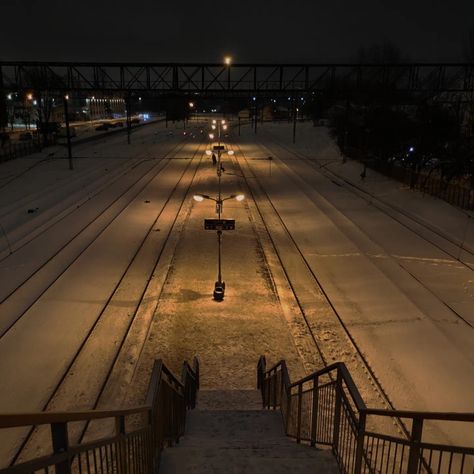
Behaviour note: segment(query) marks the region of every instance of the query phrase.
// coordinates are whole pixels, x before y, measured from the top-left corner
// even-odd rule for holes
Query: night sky
[[[325,0],[253,0],[209,1],[105,0],[0,0],[0,59],[9,60],[133,61],[166,61],[220,62],[224,54],[230,53],[236,62],[321,62],[356,61],[358,48],[390,42],[400,49],[404,57],[413,61],[463,61],[463,43],[467,38],[469,29],[474,27],[474,0]]]

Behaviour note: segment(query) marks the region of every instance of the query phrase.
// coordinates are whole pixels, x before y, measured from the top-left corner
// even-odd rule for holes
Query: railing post
[[[418,466],[420,455],[420,448],[419,444],[422,436],[423,420],[422,418],[414,418],[412,428],[410,440],[410,446],[409,457],[408,461],[407,474],[416,474]]]
[[[301,382],[298,386],[298,400],[297,421],[297,434],[296,439],[297,443],[300,443],[301,439],[301,425],[302,405],[302,386]]]
[[[285,432],[288,436],[289,432],[289,426],[291,414],[291,407],[292,399],[291,392],[291,388],[289,388],[287,392],[287,405],[285,429],[286,430]]]
[[[53,449],[54,454],[57,454],[67,452],[69,448],[69,444],[67,427],[67,423],[51,423],[51,433]],[[56,464],[55,467],[56,474],[71,474],[71,467],[69,457],[67,459]]]
[[[313,392],[312,407],[311,430],[311,446],[315,446],[317,439],[317,432],[318,410],[319,399],[318,384],[318,376],[313,377]]]
[[[124,444],[125,426],[125,416],[117,416],[115,419],[115,433],[118,439],[117,440],[116,450],[117,456],[117,473],[127,473],[127,468],[125,458],[125,448]]]
[[[274,373],[273,393],[273,409],[276,410],[277,406],[277,383],[278,377],[277,375],[278,373],[276,369]]]
[[[332,444],[333,450],[335,454],[338,452],[339,432],[341,412],[341,408],[342,398],[341,394],[342,388],[342,374],[340,368],[338,368],[337,375],[335,390],[335,407],[334,416],[333,437]]]
[[[366,420],[366,415],[365,411],[359,411],[359,420],[356,445],[355,461],[354,474],[360,474],[362,471],[362,466],[363,450],[365,434]]]

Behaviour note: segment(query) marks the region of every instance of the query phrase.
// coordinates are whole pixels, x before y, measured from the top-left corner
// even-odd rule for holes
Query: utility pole
[[[257,129],[258,115],[258,109],[257,98],[255,101],[254,119],[254,133],[257,134]]]
[[[293,98],[293,144],[297,143],[296,142],[296,130],[297,118],[297,114],[296,99],[294,95]]]
[[[66,128],[67,144],[68,151],[69,169],[73,171],[72,151],[71,140],[70,131],[69,120],[68,109],[68,105],[69,95],[65,94],[63,98],[64,111]]]
[[[241,118],[239,114],[238,119],[238,136],[242,135],[241,134]]]
[[[127,134],[127,143],[130,144],[131,142],[131,94],[129,90],[127,93],[126,106],[126,110],[127,116],[126,114]]]
[[[3,69],[1,65],[0,66],[0,120],[2,127],[3,131],[5,131],[5,128],[8,124],[8,117],[6,100],[4,87],[3,74]]]

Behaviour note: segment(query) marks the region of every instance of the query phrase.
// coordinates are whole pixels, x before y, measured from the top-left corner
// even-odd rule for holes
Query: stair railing
[[[265,357],[261,356],[257,366],[257,387],[261,390],[263,407],[269,409],[280,409],[285,423],[286,434],[300,442],[306,442],[313,446],[317,444],[331,446],[341,472],[357,474],[361,473],[380,474],[390,473],[469,474],[474,473],[474,446],[457,446],[432,442],[426,439],[434,427],[433,423],[470,423],[474,430],[474,413],[442,413],[373,409],[366,406],[347,368],[344,363],[336,363],[292,383],[284,360],[267,370]],[[381,432],[380,426],[383,419],[390,421],[395,419],[403,420],[408,429],[408,437],[398,436]]]
[[[55,471],[56,474],[148,474],[158,472],[161,451],[164,446],[177,442],[184,431],[185,426],[186,410],[195,407],[197,391],[199,387],[199,360],[194,358],[192,367],[185,361],[183,365],[181,381],[177,379],[161,360],[155,361],[147,394],[145,405],[119,410],[95,410],[72,412],[46,412],[27,414],[0,414],[0,429],[5,429],[49,425],[50,429],[52,452],[45,455],[0,469],[0,474],[13,474],[36,473],[49,474]],[[74,445],[69,442],[70,423],[114,419],[114,430],[107,437]]]

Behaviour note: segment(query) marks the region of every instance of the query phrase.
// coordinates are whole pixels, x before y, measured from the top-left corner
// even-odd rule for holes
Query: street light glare
[[[212,151],[210,150],[206,150],[205,153],[206,155],[211,156],[212,155]]]
[[[28,93],[27,95],[27,99],[30,100],[34,99],[33,98],[33,97],[32,93]]]
[[[239,194],[235,196],[235,199],[240,202],[241,200],[242,202],[245,198],[245,195],[243,194]]]
[[[216,129],[216,125],[211,125],[212,130],[215,130]]]
[[[193,102],[189,102],[189,107],[192,108],[194,107],[194,103]]]
[[[232,58],[230,56],[226,56],[224,59],[224,61],[226,65],[230,65],[232,61]]]
[[[223,125],[223,130],[227,130],[227,125]]]
[[[204,199],[205,198],[201,195],[195,195],[194,194],[193,199],[198,202],[202,202]]]
[[[234,150],[228,150],[227,154],[231,156],[234,155],[235,151],[234,153]]]
[[[213,119],[212,122],[212,124],[216,124],[216,119]]]
[[[212,141],[214,138],[214,134],[210,133],[209,136],[209,137]]]
[[[221,124],[224,125],[226,124],[226,120],[222,119],[224,120],[221,120]]]

